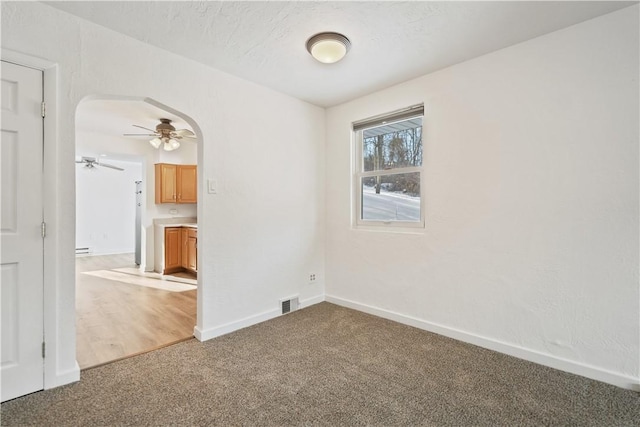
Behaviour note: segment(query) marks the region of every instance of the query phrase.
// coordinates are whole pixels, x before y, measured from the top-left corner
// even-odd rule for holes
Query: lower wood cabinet
[[[165,255],[164,274],[180,271],[182,262],[181,243],[181,228],[173,228],[165,228]]]
[[[188,241],[188,236],[189,228],[183,227],[181,230],[181,261],[180,265],[183,267],[187,265],[188,263],[188,251],[187,247]]]
[[[186,259],[187,262],[185,263],[184,267],[188,269],[188,270],[197,271],[197,230],[193,229],[189,229],[188,232],[187,243],[186,247],[188,253]]]
[[[165,230],[165,262],[163,274],[168,274],[186,270],[197,272],[197,229],[190,227],[167,227]]]

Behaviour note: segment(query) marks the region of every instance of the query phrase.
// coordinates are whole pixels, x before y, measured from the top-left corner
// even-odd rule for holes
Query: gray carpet
[[[354,425],[407,426],[426,425],[487,426],[542,425],[619,426],[640,425],[640,394],[558,371],[325,302],[204,343],[191,340],[153,352],[82,372],[82,382],[38,393],[1,404],[2,425],[84,426],[127,425],[311,426],[315,425],[346,426]]]

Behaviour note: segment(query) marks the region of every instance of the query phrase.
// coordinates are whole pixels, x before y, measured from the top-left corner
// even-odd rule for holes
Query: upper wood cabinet
[[[178,165],[177,172],[178,203],[197,203],[197,165]]]
[[[155,164],[155,204],[164,203],[177,203],[177,191],[176,187],[177,175],[177,165],[169,164]]]
[[[181,165],[161,163],[155,165],[155,204],[168,203],[197,203],[197,165]]]

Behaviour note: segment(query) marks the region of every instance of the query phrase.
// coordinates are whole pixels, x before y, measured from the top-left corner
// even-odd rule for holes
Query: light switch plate
[[[217,194],[217,181],[212,179],[208,179],[208,193],[211,194]]]

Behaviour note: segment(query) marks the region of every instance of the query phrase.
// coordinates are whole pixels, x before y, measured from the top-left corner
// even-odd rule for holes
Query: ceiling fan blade
[[[154,133],[155,134],[123,134],[123,136],[146,136],[144,137],[151,136],[158,136],[158,135]]]
[[[139,125],[135,125],[136,124],[132,125],[132,126],[147,130],[151,132],[156,132],[156,130],[147,128]]]
[[[96,163],[98,162],[94,163],[99,166],[105,167],[121,171],[124,171],[124,169],[116,166],[103,163]]]
[[[174,132],[172,132],[181,137],[188,137],[195,138],[195,134],[190,130],[186,129],[179,129],[175,131]]]
[[[85,163],[85,161],[81,160],[77,161],[79,160],[76,160],[75,163],[80,163],[78,164],[83,163]]]

